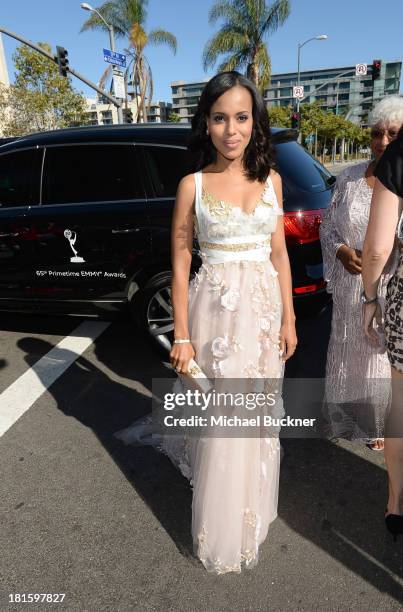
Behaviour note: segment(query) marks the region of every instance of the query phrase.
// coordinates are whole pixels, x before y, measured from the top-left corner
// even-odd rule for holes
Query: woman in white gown
[[[364,438],[371,449],[378,450],[383,449],[383,437],[384,419],[390,400],[388,392],[391,372],[385,346],[373,346],[362,333],[362,308],[361,295],[363,288],[361,273],[361,253],[367,228],[373,188],[375,182],[374,169],[390,141],[396,138],[403,121],[403,98],[396,96],[388,96],[375,106],[369,118],[373,159],[347,167],[338,177],[331,203],[324,216],[320,230],[320,236],[323,255],[325,278],[328,282],[327,289],[333,296],[332,327],[327,356],[326,373],[326,388],[324,410],[330,426],[330,433],[336,437],[355,439]],[[381,278],[379,290],[381,302],[384,306],[387,285],[391,277],[396,262],[393,257]],[[354,403],[364,399],[360,413]]]
[[[177,372],[186,373],[190,359],[194,358],[206,375],[214,380],[217,389],[229,379],[277,379],[282,379],[285,361],[293,354],[297,343],[292,299],[291,276],[283,229],[281,179],[274,167],[267,110],[260,94],[248,79],[236,72],[219,73],[205,85],[192,124],[192,134],[189,146],[196,172],[183,177],[178,187],[172,227],[172,255],[173,271],[172,294],[175,342],[170,355],[171,363]],[[243,562],[250,568],[257,564],[259,545],[265,540],[269,526],[277,515],[280,450],[278,431],[261,426],[256,437],[179,437],[164,435],[159,446],[190,481],[193,488],[192,529],[194,553],[211,573],[241,572]],[[189,285],[194,229],[201,249],[202,266]],[[127,442],[134,437],[130,433],[119,436]],[[282,413],[281,400],[277,405],[277,414]],[[183,385],[178,379],[175,391]]]

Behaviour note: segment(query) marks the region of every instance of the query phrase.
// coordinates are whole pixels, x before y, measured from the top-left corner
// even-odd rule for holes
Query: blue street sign
[[[104,57],[104,61],[111,64],[122,67],[126,67],[126,56],[123,54],[117,53],[105,48],[103,49]]]

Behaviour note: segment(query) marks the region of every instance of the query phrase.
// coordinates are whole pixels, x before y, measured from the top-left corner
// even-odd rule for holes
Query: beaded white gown
[[[282,314],[282,303],[277,273],[270,259],[270,238],[276,227],[278,215],[282,213],[269,175],[261,198],[251,213],[246,213],[238,207],[217,199],[202,188],[202,175],[200,171],[194,174],[196,187],[194,222],[203,264],[189,286],[189,330],[198,365],[217,384],[224,379],[282,379],[285,370],[279,347],[279,332]],[[151,420],[149,416],[115,435],[127,443],[136,442],[152,444],[165,453],[189,480],[193,490],[192,513],[192,532],[194,552],[210,573],[241,572],[242,566],[252,569],[257,563],[259,546],[266,538],[270,524],[277,516],[280,452],[278,430],[260,427],[260,437],[227,437],[163,436],[159,441],[149,436]],[[276,405],[276,416],[283,416],[281,395]],[[181,391],[183,384],[179,377],[174,386],[174,391]]]
[[[333,303],[332,326],[327,356],[324,413],[329,423],[329,435],[353,439],[382,437],[385,416],[390,400],[388,391],[391,372],[385,346],[374,347],[363,334],[361,293],[363,286],[361,274],[353,275],[346,271],[336,254],[339,247],[343,244],[362,250],[368,224],[372,192],[365,179],[365,174],[370,161],[365,161],[347,168],[338,176],[331,204],[324,215],[320,230],[320,236],[324,266],[324,275],[327,282],[327,292],[332,293]],[[396,256],[394,252],[381,278],[378,292],[382,309],[384,311],[387,286],[396,264]],[[364,413],[360,413],[354,404],[362,398],[366,400]]]

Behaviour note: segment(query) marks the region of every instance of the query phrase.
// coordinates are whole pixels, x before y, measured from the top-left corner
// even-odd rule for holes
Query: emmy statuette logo
[[[85,261],[82,257],[78,256],[78,252],[74,247],[77,237],[77,233],[67,228],[64,232],[64,237],[67,239],[74,254],[74,256],[70,258],[70,262],[75,263],[85,263]]]

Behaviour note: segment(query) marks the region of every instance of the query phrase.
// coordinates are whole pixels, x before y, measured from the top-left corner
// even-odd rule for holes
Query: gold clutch
[[[204,373],[200,367],[195,361],[194,359],[190,359],[188,367],[188,371],[185,373],[180,373],[179,375],[192,380],[192,382],[200,391],[204,392],[208,392],[213,386],[210,380]]]

